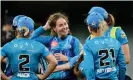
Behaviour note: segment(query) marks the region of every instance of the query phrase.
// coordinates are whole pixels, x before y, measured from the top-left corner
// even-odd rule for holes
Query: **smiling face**
[[[57,36],[56,35],[61,38],[62,37],[63,37],[67,36],[70,32],[68,24],[69,20],[68,22],[68,18],[65,14],[59,13],[55,13],[51,15],[50,16],[48,20],[49,24],[49,25],[51,28],[51,33],[53,33],[52,37],[53,36]]]
[[[57,34],[59,37],[64,37],[68,34],[69,30],[69,27],[67,22],[64,18],[60,18],[56,21],[56,25],[54,29],[54,30]]]

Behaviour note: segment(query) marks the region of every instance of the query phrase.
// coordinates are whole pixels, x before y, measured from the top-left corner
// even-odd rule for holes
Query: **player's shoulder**
[[[12,42],[9,42],[7,43],[0,49],[10,47],[10,43]]]
[[[90,39],[90,36],[86,39],[85,44],[85,45],[89,45],[93,44],[94,40],[94,38],[92,39]]]
[[[17,38],[14,39],[4,45],[11,45],[17,41]]]
[[[14,39],[4,45],[2,48],[11,48],[12,42],[13,44],[16,39]]]
[[[107,42],[111,44],[113,44],[117,46],[121,46],[120,42],[116,39],[111,37],[105,37],[107,38],[103,40],[109,39],[108,40]]]
[[[69,38],[78,40],[78,38],[74,36],[70,35],[68,35]]]
[[[34,40],[31,40],[29,41],[33,43],[31,44],[35,44],[37,46],[45,46],[43,44],[39,42]]]
[[[77,41],[75,42],[80,42],[80,41],[77,37],[70,35],[68,35],[69,39],[75,41],[73,42]]]
[[[114,27],[112,28],[116,28],[116,33],[119,33],[124,32],[122,28],[120,26],[118,27]]]
[[[109,37],[104,36],[100,37],[96,37],[90,40],[91,39],[87,39],[86,42],[86,43],[92,45],[90,44],[94,45],[96,42],[96,44],[101,43],[106,43],[104,42],[111,43],[118,43],[120,42],[116,39]]]
[[[116,37],[120,37],[125,38],[126,36],[126,35],[123,29],[121,28],[117,28],[116,33]]]

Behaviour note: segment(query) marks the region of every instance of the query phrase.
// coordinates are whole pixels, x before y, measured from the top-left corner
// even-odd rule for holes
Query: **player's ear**
[[[91,34],[91,30],[89,25],[88,24],[88,29]]]
[[[15,36],[18,37],[18,28],[16,28],[15,32]]]

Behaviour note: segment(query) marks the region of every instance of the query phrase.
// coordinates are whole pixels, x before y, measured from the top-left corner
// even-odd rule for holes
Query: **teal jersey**
[[[45,36],[41,34],[45,34],[46,31],[44,30],[42,26],[38,28],[33,32],[33,33],[30,38],[31,39],[39,42],[45,45],[49,50],[52,54],[59,53],[64,55],[68,57],[68,63],[74,56],[79,55],[80,52],[82,48],[82,46],[79,40],[80,39],[78,39],[75,37],[71,35],[68,35],[64,38],[63,39],[56,36]],[[69,78],[70,80],[72,76],[73,78],[73,75],[71,75],[71,70],[63,70],[65,71],[61,70],[63,71],[59,71],[51,74],[48,79],[64,79]],[[67,61],[58,61],[58,65],[61,65],[67,63]],[[42,59],[43,64],[46,64],[46,61]],[[47,68],[45,65],[44,67],[45,71]]]
[[[38,69],[38,65],[40,61],[40,59],[41,57],[46,58],[49,54],[49,52],[47,48],[42,44],[38,42],[25,38],[18,38],[20,39],[15,39],[12,41],[3,46],[1,50],[1,54],[3,57],[7,57],[9,59],[9,63],[12,70],[13,75],[12,79],[15,80],[21,80],[19,79],[28,80],[38,80],[38,79],[36,75]]]
[[[84,59],[83,64],[86,64],[83,66],[84,71],[83,71],[87,79],[88,80],[95,80],[95,78],[103,79],[107,79],[118,80],[117,73],[119,72],[119,80],[124,80],[125,73],[126,69],[126,65],[124,55],[121,48],[121,44],[115,39],[108,37],[97,37],[90,40],[86,40],[85,45],[84,43],[83,49],[85,53],[84,55]],[[117,72],[117,66],[119,67],[119,71]]]
[[[128,40],[126,35],[124,31],[119,27],[116,29],[115,33],[112,32],[111,34],[111,32],[114,27],[112,26],[110,26],[108,30],[105,32],[105,36],[109,37],[113,37],[110,35],[115,34],[116,37],[115,37],[121,44],[122,45],[126,44],[127,42],[128,44]]]

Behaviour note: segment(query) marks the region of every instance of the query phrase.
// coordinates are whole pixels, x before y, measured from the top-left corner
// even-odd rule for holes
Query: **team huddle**
[[[71,34],[70,29],[68,24],[69,22],[68,18],[65,14],[59,13],[55,13],[49,16],[48,20],[44,26],[41,26],[35,30],[34,29],[34,21],[30,17],[23,15],[19,15],[15,17],[13,21],[13,25],[16,26],[16,38],[10,42],[4,45],[1,49],[1,62],[7,63],[6,64],[6,68],[4,72],[1,69],[1,76],[2,80],[75,80],[79,79],[86,80],[126,80],[126,67],[127,65],[130,61],[129,49],[128,44],[128,40],[124,31],[119,26],[114,28],[115,22],[113,15],[109,14],[104,8],[100,7],[92,7],[88,13],[87,17],[85,20],[88,29],[90,33],[89,37],[88,37],[83,45],[81,44],[80,40]],[[43,35],[49,30],[51,30],[51,34],[49,36]]]

